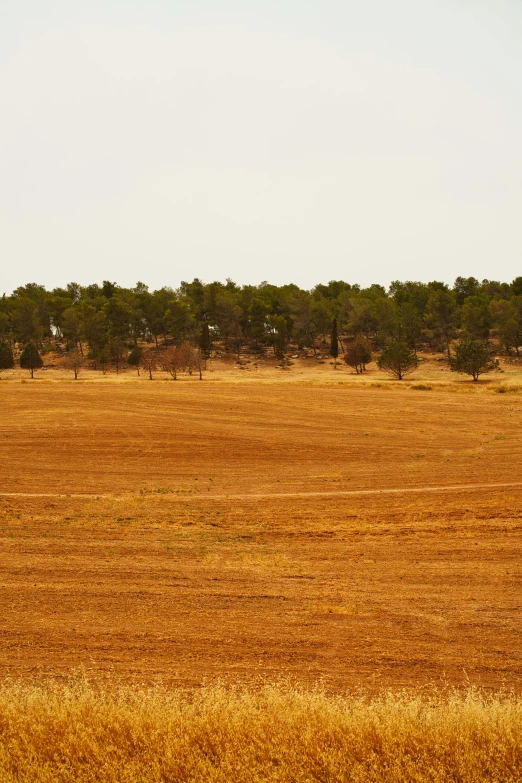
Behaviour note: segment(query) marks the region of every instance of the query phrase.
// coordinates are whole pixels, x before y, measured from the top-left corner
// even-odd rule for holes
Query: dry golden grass
[[[113,688],[107,691],[92,688],[81,678],[63,685],[50,682],[41,685],[5,684],[0,690],[0,778],[3,783],[183,783],[256,783],[308,783],[314,781],[333,783],[410,783],[479,783],[518,783],[522,776],[522,700],[513,696],[493,697],[470,691],[467,695],[418,695],[391,693],[370,701],[361,698],[333,697],[319,691],[306,691],[293,687],[266,685],[253,691],[228,689],[215,685],[196,691],[167,692],[160,689]]]

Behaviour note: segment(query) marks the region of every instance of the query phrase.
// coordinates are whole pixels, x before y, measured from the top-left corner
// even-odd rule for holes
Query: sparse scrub
[[[522,774],[522,700],[513,696],[491,697],[482,694],[418,696],[388,693],[370,702],[361,698],[337,697],[287,686],[266,686],[250,691],[213,686],[193,692],[122,688],[106,691],[94,689],[81,678],[66,684],[25,685],[7,682],[0,691],[0,777],[4,783],[81,783],[94,781],[140,783],[164,781],[218,783],[250,781],[296,782],[321,781],[382,781],[401,783],[428,781],[475,783],[479,781],[520,781]]]
[[[522,391],[522,385],[514,384],[509,385],[502,385],[495,388],[493,392],[501,394],[506,393],[518,393]]]

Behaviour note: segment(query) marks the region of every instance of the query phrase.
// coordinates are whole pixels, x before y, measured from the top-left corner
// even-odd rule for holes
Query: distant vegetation
[[[52,350],[72,352],[66,364],[77,375],[84,363],[104,372],[111,367],[118,371],[125,362],[140,372],[143,366],[150,377],[155,368],[166,369],[175,378],[178,367],[201,371],[201,362],[218,350],[220,354],[269,351],[283,363],[291,351],[302,349],[330,353],[336,366],[339,353],[358,372],[363,372],[374,350],[385,356],[380,365],[397,378],[403,375],[401,367],[390,367],[390,356],[400,357],[412,369],[418,350],[445,353],[450,360],[455,340],[467,341],[467,362],[462,351],[451,359],[451,368],[474,375],[490,371],[494,365],[489,359],[492,350],[520,356],[522,344],[522,276],[510,283],[458,277],[452,288],[441,282],[393,282],[388,291],[378,284],[365,288],[335,280],[307,291],[295,285],[277,286],[265,283],[240,287],[230,280],[225,283],[183,282],[178,289],[165,287],[151,292],[142,282],[129,289],[108,281],[83,287],[75,283],[49,291],[33,282],[0,299],[0,369],[8,369],[29,344],[36,347],[41,355]],[[478,341],[489,354],[470,364],[470,340]],[[32,347],[25,365],[32,373],[39,366]]]
[[[122,689],[103,694],[80,681],[67,686],[5,684],[0,692],[0,777],[4,783],[90,783],[94,781],[225,783],[267,782],[292,783],[310,781],[416,783],[423,781],[474,783],[487,780],[514,783],[522,778],[522,703],[517,697],[489,697],[480,693],[458,696],[386,695],[374,701],[328,696],[322,693],[266,686],[256,693],[208,686],[196,692]]]

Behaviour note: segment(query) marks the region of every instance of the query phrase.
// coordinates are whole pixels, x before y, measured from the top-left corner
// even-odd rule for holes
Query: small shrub
[[[522,385],[511,385],[507,386],[505,385],[496,387],[493,391],[498,394],[511,393],[519,393],[522,389]]]

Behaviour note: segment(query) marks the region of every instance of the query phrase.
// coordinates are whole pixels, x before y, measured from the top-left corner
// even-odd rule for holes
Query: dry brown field
[[[172,382],[158,376],[154,382],[126,373],[117,378],[84,372],[76,383],[59,371],[38,374],[33,382],[17,372],[0,381],[0,675],[29,679],[83,669],[91,678],[121,682],[196,685],[218,679],[248,683],[283,677],[306,684],[320,682],[330,691],[360,690],[372,694],[388,686],[469,686],[522,691],[521,605],[522,601],[522,392],[495,394],[499,385],[520,383],[521,373],[507,367],[505,374],[474,385],[428,363],[411,380],[396,384],[375,373],[360,379],[343,369],[294,367],[284,372],[271,368],[241,372],[217,366],[200,382],[194,377]]]

